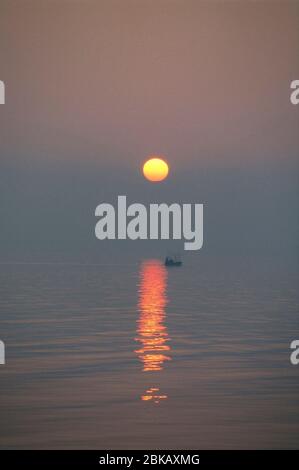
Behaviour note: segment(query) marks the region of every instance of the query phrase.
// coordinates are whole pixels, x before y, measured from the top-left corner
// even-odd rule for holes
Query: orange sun
[[[146,179],[147,179],[152,182],[158,182],[163,180],[167,177],[169,170],[168,164],[162,159],[158,157],[151,157],[144,163],[143,168],[143,173]]]

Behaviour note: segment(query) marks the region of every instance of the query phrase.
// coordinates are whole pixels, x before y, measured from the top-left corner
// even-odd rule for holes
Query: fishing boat
[[[166,267],[178,267],[182,265],[182,263],[181,259],[179,255],[167,255],[165,259],[165,263],[164,263]]]

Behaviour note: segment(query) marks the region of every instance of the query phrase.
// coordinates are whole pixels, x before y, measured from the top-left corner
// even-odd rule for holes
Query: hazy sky
[[[0,107],[1,210],[0,260],[7,261],[73,259],[100,259],[106,253],[119,255],[118,242],[103,243],[94,238],[95,208],[101,202],[115,202],[118,194],[127,194],[130,202],[197,202],[205,204],[205,239],[203,252],[210,254],[298,256],[299,162],[299,108],[290,104],[290,82],[299,78],[299,1],[264,1],[136,0],[22,0],[0,0],[0,78],[6,84],[6,104]],[[149,184],[141,176],[140,167],[145,157],[153,153],[166,155],[171,167],[169,179],[160,185]],[[147,251],[147,244],[128,243],[129,250]],[[150,249],[153,253],[158,245],[152,244]]]

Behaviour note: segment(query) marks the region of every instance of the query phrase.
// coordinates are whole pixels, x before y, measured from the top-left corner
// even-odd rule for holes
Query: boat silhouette
[[[182,262],[180,256],[176,254],[177,255],[170,255],[166,256],[165,261],[164,263],[166,267],[178,267],[182,265]]]

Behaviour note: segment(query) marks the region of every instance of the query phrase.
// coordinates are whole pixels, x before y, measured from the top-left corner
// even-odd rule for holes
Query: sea
[[[142,258],[132,262],[106,263],[8,263],[0,265],[0,338],[5,346],[5,364],[0,366],[0,448],[5,449],[292,449],[298,447],[299,423],[299,367],[290,363],[291,341],[299,339],[298,296],[298,273],[248,259],[218,263],[217,267],[190,261],[179,267],[165,267],[162,258]]]

